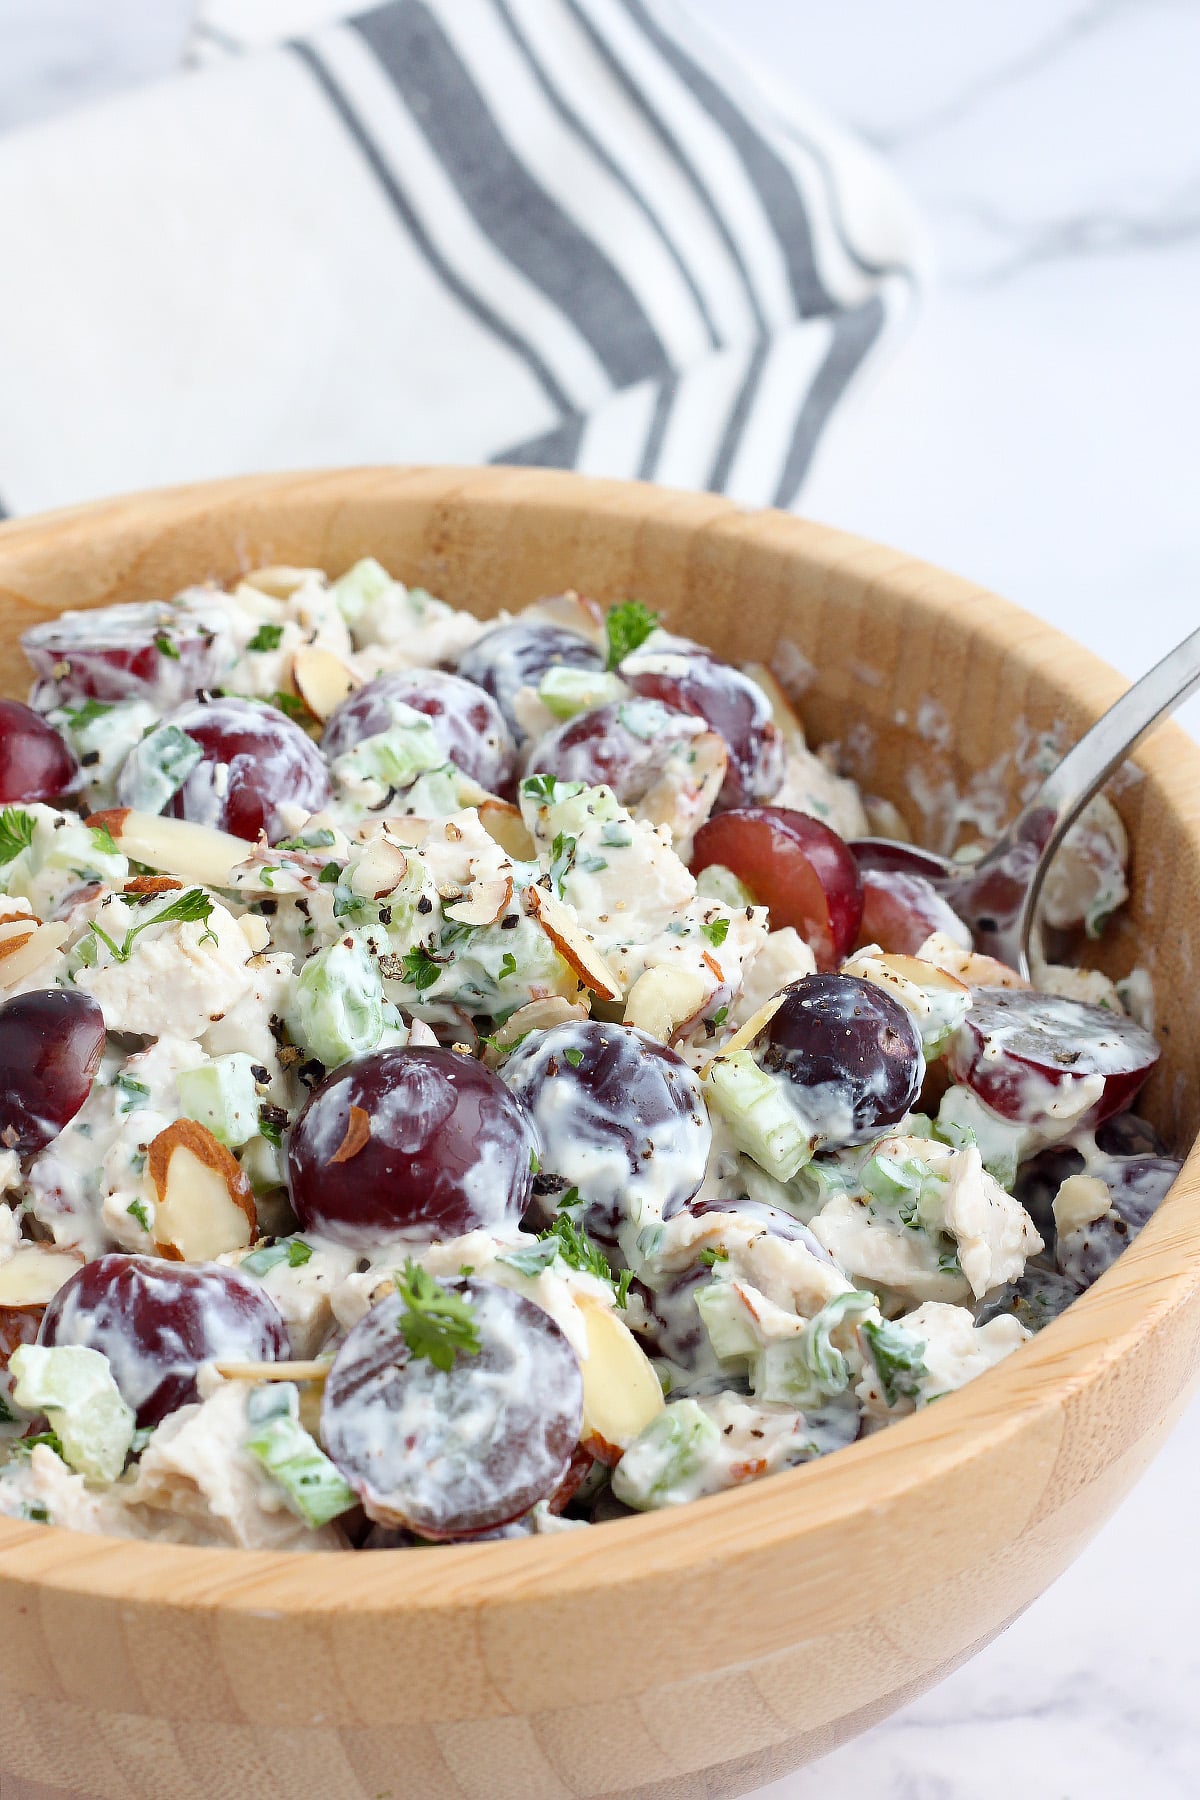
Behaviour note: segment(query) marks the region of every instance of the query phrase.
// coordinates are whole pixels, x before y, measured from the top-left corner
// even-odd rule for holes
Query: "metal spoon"
[[[1200,628],[1187,637],[1123,694],[1067,753],[997,841],[975,865],[967,866],[933,852],[881,838],[858,839],[851,846],[864,869],[899,870],[926,875],[969,927],[978,950],[1004,962],[1029,979],[1029,945],[1038,899],[1050,863],[1076,818],[1147,733],[1200,687]]]

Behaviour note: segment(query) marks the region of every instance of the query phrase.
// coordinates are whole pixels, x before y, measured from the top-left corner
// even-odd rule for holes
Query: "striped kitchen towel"
[[[372,461],[522,462],[720,490],[746,503],[793,504],[823,427],[854,377],[910,309],[921,237],[905,198],[885,168],[854,140],[741,63],[677,0],[398,0],[352,16],[323,0],[210,0],[194,39],[197,68],[75,115],[0,138],[0,212],[7,277],[0,285],[0,500],[20,512],[125,489],[249,470]]]

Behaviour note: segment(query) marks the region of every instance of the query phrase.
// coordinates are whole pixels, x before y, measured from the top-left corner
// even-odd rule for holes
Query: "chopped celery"
[[[891,1407],[904,1398],[919,1399],[920,1382],[928,1373],[923,1358],[925,1345],[899,1323],[867,1320],[862,1326],[862,1335],[878,1377],[885,1401]]]
[[[731,870],[720,864],[711,864],[697,875],[697,895],[701,898],[714,900],[739,910],[754,904],[753,897],[750,892]]]
[[[718,1278],[696,1292],[696,1303],[715,1355],[722,1360],[753,1356],[760,1347],[745,1306],[730,1281]]]
[[[1024,1127],[995,1113],[968,1088],[957,1085],[949,1088],[942,1098],[933,1132],[945,1141],[953,1142],[958,1133],[958,1148],[972,1142],[978,1145],[984,1168],[1002,1187],[1011,1192],[1015,1184],[1018,1164],[1026,1153],[1028,1135]]]
[[[201,746],[176,725],[160,725],[137,743],[130,752],[122,768],[121,791],[123,801],[140,811],[152,814],[159,814],[183,785],[203,756]]]
[[[247,1401],[247,1419],[253,1429],[244,1446],[281,1490],[290,1510],[316,1531],[357,1504],[357,1497],[331,1461],[299,1421],[299,1391],[293,1383],[277,1383],[253,1390]]]
[[[737,1146],[780,1182],[790,1181],[813,1156],[813,1140],[783,1084],[787,1077],[774,1077],[759,1067],[747,1049],[715,1059],[704,1082],[710,1099],[729,1126]]]
[[[259,1101],[253,1071],[254,1059],[246,1053],[236,1052],[217,1056],[200,1068],[179,1073],[177,1083],[180,1103],[186,1116],[205,1126],[218,1141],[232,1148],[239,1148],[259,1132]]]
[[[795,1338],[769,1344],[756,1355],[753,1371],[753,1385],[756,1398],[766,1402],[779,1402],[802,1408],[813,1408],[846,1391],[852,1375],[846,1356],[832,1342],[832,1333],[847,1321],[856,1322],[876,1310],[875,1295],[855,1290],[835,1297],[810,1320]]]
[[[376,559],[368,557],[361,560],[331,585],[331,592],[343,617],[351,627],[355,624],[364,610],[383,597],[393,585],[392,578]]]
[[[617,676],[599,671],[551,665],[542,676],[538,689],[538,698],[555,719],[566,720],[578,714],[620,700],[628,691],[625,685]]]
[[[295,1003],[289,1022],[308,1048],[328,1069],[376,1048],[385,1029],[382,978],[376,961],[357,937],[349,937],[315,953],[303,966],[297,983]]]
[[[423,774],[444,764],[446,759],[431,718],[402,703],[392,702],[393,723],[387,730],[362,740],[333,761],[334,773],[348,777],[378,781],[388,788],[405,788]]]
[[[684,1399],[667,1405],[630,1445],[612,1473],[612,1491],[618,1500],[637,1510],[648,1510],[681,1502],[693,1497],[702,1489],[704,1463],[720,1446],[720,1431],[715,1423],[694,1400]]]
[[[107,1358],[95,1349],[72,1345],[49,1347],[27,1344],[14,1349],[8,1366],[14,1378],[13,1397],[17,1405],[31,1412],[44,1413],[61,1444],[63,1459],[78,1473],[99,1481],[113,1482],[121,1475],[134,1436],[135,1416],[119,1393]]]

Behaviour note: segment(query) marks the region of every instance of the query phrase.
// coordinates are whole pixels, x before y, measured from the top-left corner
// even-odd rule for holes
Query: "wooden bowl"
[[[0,1528],[0,1758],[6,1796],[61,1791],[120,1800],[376,1800],[558,1800],[593,1794],[675,1800],[742,1793],[831,1748],[935,1683],[1012,1620],[1057,1576],[1130,1488],[1182,1408],[1200,1358],[1200,1161],[1194,1155],[1167,1202],[1113,1270],[1059,1321],[990,1374],[907,1422],[821,1462],[681,1509],[549,1539],[328,1558],[179,1548],[107,1540],[6,1521]],[[811,669],[803,710],[814,740],[838,738],[869,786],[911,812],[910,767],[931,795],[994,765],[989,788],[1006,790],[1041,733],[1085,727],[1121,690],[1119,677],[1061,635],[969,584],[894,553],[789,517],[684,494],[540,472],[382,469],[237,480],[86,507],[0,528],[0,628],[5,692],[24,691],[18,632],[65,607],[169,595],[188,582],[268,563],[316,564],[337,573],[369,551],[400,576],[486,614],[573,585],[605,601],[636,594],[725,655]],[[1200,749],[1168,725],[1143,749],[1119,799],[1134,844],[1133,903],[1103,952],[1116,968],[1141,960],[1154,975],[1164,1053],[1147,1108],[1177,1144],[1191,1144],[1197,1122],[1195,968],[1200,918]]]

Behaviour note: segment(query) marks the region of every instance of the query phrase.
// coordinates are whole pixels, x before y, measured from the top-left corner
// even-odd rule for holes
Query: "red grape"
[[[299,1114],[288,1140],[288,1181],[293,1206],[302,1226],[354,1248],[399,1240],[430,1242],[481,1229],[496,1232],[518,1223],[531,1195],[537,1136],[522,1106],[496,1074],[462,1053],[432,1048],[384,1050],[343,1065],[314,1091]]]
[[[503,1079],[531,1113],[541,1139],[541,1164],[537,1182],[539,1192],[552,1195],[574,1186],[584,1203],[586,1231],[611,1245],[623,1220],[669,1218],[701,1187],[711,1143],[711,1124],[696,1074],[674,1051],[629,1027],[588,1020],[563,1024],[532,1036],[506,1060]]]
[[[57,731],[32,709],[16,701],[0,700],[0,804],[51,801],[67,792],[78,775],[78,765],[73,754]]]
[[[918,1099],[925,1069],[919,1034],[910,1012],[881,988],[845,974],[816,974],[790,985],[767,1027],[768,1044],[761,1061],[766,1069],[783,1073],[801,1090],[798,1103],[820,1147],[836,1148],[866,1142],[880,1130],[899,1121]]]
[[[105,1027],[100,1005],[79,989],[32,990],[0,1004],[0,1146],[26,1155],[44,1149],[73,1118],[86,1102],[105,1047]]]
[[[415,669],[383,674],[348,697],[327,720],[321,740],[322,753],[330,760],[350,750],[363,739],[386,732],[394,722],[393,704],[398,702],[428,717],[433,722],[435,739],[441,752],[464,774],[491,792],[498,792],[513,774],[515,747],[499,706],[488,691],[453,674],[437,669]]]
[[[904,874],[922,877],[936,886],[947,879],[945,866],[941,858],[916,846],[898,841],[873,839],[852,839],[848,845],[860,869],[864,874],[869,871],[885,874]]]
[[[806,814],[783,807],[756,807],[729,811],[707,821],[697,832],[691,865],[694,874],[716,863],[729,868],[759,903],[769,907],[772,928],[793,926],[812,947],[820,969],[835,969],[855,943],[863,913],[863,888],[856,861],[844,841],[828,826]]]
[[[1056,1240],[1055,1259],[1059,1272],[1082,1287],[1092,1286],[1143,1228],[1167,1194],[1183,1166],[1177,1160],[1156,1156],[1117,1157],[1087,1171],[1105,1182],[1111,1194],[1110,1213]]]
[[[729,751],[729,766],[717,805],[723,809],[753,806],[769,800],[778,791],[784,776],[785,757],[783,740],[773,721],[770,702],[761,688],[743,672],[715,658],[705,648],[682,640],[662,649],[636,651],[621,663],[618,673],[639,694],[700,718],[724,739]]]
[[[320,1429],[327,1452],[359,1496],[369,1517],[385,1525],[406,1527],[429,1539],[472,1537],[511,1522],[557,1491],[569,1468],[582,1428],[582,1380],[578,1361],[562,1329],[542,1309],[506,1288],[481,1281],[457,1280],[444,1288],[470,1308],[480,1347],[475,1353],[459,1348],[449,1369],[439,1369],[427,1355],[412,1353],[403,1331],[407,1305],[399,1293],[386,1296],[351,1330],[337,1354],[325,1385]]]
[[[168,1262],[154,1257],[111,1253],[87,1264],[54,1295],[43,1318],[38,1341],[46,1345],[83,1345],[107,1356],[117,1386],[143,1426],[154,1426],[171,1412],[197,1398],[196,1374],[206,1361],[273,1361],[289,1356],[289,1341],[283,1320],[260,1283],[234,1269],[217,1265]]]
[[[1064,1311],[1083,1291],[1078,1283],[1051,1270],[1030,1267],[1021,1277],[994,1290],[981,1301],[975,1312],[975,1325],[981,1326],[1000,1316],[1011,1315],[1034,1334],[1043,1329]]]
[[[161,602],[121,604],[80,612],[69,612],[27,630],[20,642],[40,681],[36,697],[41,709],[90,698],[111,703],[131,697],[151,700],[163,708],[175,705],[187,695],[216,683],[235,655],[227,626],[215,608],[209,621]]]
[[[212,698],[192,701],[165,715],[161,725],[176,727],[200,747],[203,755],[163,810],[171,815],[212,826],[253,842],[264,830],[271,843],[289,834],[280,807],[286,803],[314,813],[330,802],[331,790],[327,766],[319,750],[298,726],[276,709],[239,698]],[[136,805],[141,779],[142,744],[131,750],[117,781],[117,799],[122,806]]]
[[[862,872],[863,913],[857,941],[860,946],[875,944],[888,953],[915,954],[933,931],[945,933],[967,951],[972,947],[971,932],[930,881],[920,875],[898,872],[890,873],[869,869]]]
[[[530,760],[527,773],[548,773],[563,781],[579,781],[589,786],[608,785],[622,805],[635,806],[662,774],[673,751],[704,731],[698,719],[656,702],[639,700],[617,702],[577,715],[540,740]]]
[[[594,671],[604,669],[604,657],[589,640],[571,631],[552,625],[515,622],[494,628],[474,643],[458,660],[457,674],[485,690],[496,702],[518,744],[526,738],[512,708],[521,687],[537,688],[547,668],[558,666]]]
[[[1166,1147],[1160,1135],[1148,1121],[1130,1112],[1123,1112],[1113,1116],[1098,1126],[1095,1133],[1096,1146],[1101,1151],[1112,1157],[1145,1155],[1160,1156],[1166,1154]]]
[[[1130,1104],[1161,1054],[1155,1038],[1130,1019],[1103,1008],[1031,990],[982,988],[974,990],[972,1009],[948,1047],[947,1059],[953,1078],[968,1085],[991,1109],[1007,1118],[1038,1124],[1066,1093],[1065,1084],[1087,1077],[1099,1077],[1103,1086],[1097,1100],[1084,1112],[1071,1118],[1072,1128],[1091,1127]]]

